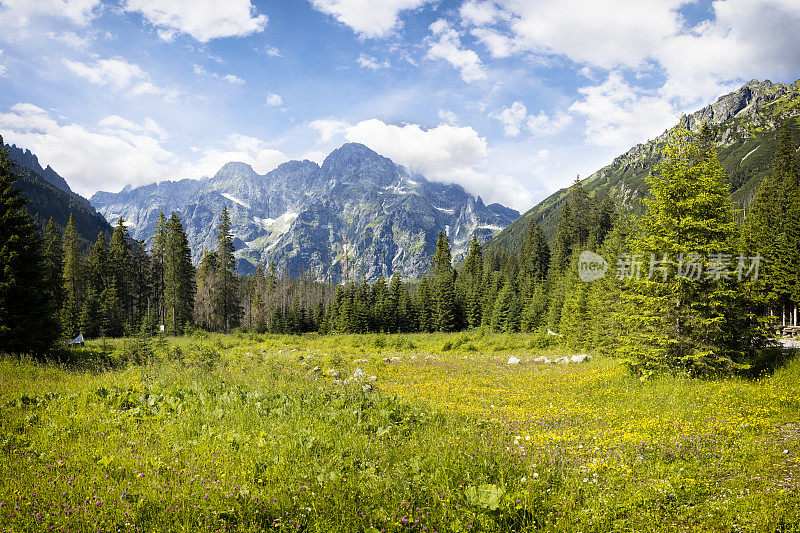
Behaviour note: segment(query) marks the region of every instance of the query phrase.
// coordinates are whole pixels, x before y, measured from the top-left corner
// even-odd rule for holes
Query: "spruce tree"
[[[84,303],[85,285],[84,268],[80,237],[73,217],[71,214],[63,235],[63,248],[64,252],[63,265],[63,288],[64,300],[61,315],[62,330],[68,338],[73,338],[80,332],[81,318]]]
[[[231,222],[227,207],[223,207],[219,220],[217,240],[217,270],[215,278],[214,295],[214,310],[221,328],[226,333],[232,328],[238,326],[241,310],[239,305],[237,281],[235,273],[235,264],[233,236],[230,230]]]
[[[58,334],[58,328],[51,299],[53,295],[43,285],[42,269],[44,264],[39,233],[24,209],[26,202],[17,188],[11,162],[0,136],[0,352],[11,353],[33,353],[42,356],[50,349]]]
[[[645,376],[668,369],[678,369],[693,375],[732,371],[745,365],[757,336],[743,304],[741,288],[733,276],[709,277],[716,256],[719,267],[725,261],[719,254],[731,254],[737,230],[728,187],[714,149],[699,142],[686,130],[678,129],[671,134],[657,173],[648,179],[652,197],[645,200],[646,210],[630,243],[631,252],[644,258],[643,279],[628,281],[619,318],[624,327],[624,343],[619,349],[634,371]],[[700,280],[688,268],[691,253],[700,256],[692,260],[702,268]]]
[[[181,221],[177,214],[173,212],[166,226],[166,233],[164,247],[163,270],[164,284],[162,300],[164,305],[166,322],[168,328],[174,335],[181,331],[192,320],[192,309],[196,287],[194,268],[191,262],[191,252],[186,234]]]
[[[132,280],[133,276],[133,256],[129,233],[122,217],[120,217],[113,231],[109,247],[108,269],[115,288],[115,297],[121,308],[118,314],[123,324],[114,325],[115,330],[124,329],[128,326],[133,326],[133,318],[134,302],[133,293],[134,289]]]
[[[437,249],[433,259],[433,275],[434,295],[436,307],[436,315],[435,319],[436,329],[443,331],[453,331],[456,327],[456,311],[454,277],[451,252],[448,240],[444,233],[440,231],[437,242]]]
[[[42,282],[47,294],[48,303],[53,316],[59,316],[63,300],[63,248],[62,237],[58,227],[51,217],[46,227],[44,235],[43,244]],[[61,332],[59,319],[58,324],[59,336]]]
[[[160,210],[156,225],[151,252],[151,283],[153,298],[153,305],[158,323],[162,325],[166,323],[166,307],[164,303],[165,287],[165,262],[166,258],[169,234],[169,228],[163,211]]]

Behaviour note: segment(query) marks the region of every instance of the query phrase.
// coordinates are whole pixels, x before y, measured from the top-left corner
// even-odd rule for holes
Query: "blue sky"
[[[796,0],[728,0],[687,2],[683,0],[229,0],[0,0],[0,132],[5,140],[31,149],[82,194],[163,180],[211,175],[228,160],[243,160],[262,173],[289,159],[306,158],[321,162],[326,154],[347,141],[361,142],[434,180],[459,183],[474,193],[524,211],[556,189],[600,168],[633,145],[658,135],[684,112],[692,112],[753,78],[789,83],[800,77],[800,3]]]

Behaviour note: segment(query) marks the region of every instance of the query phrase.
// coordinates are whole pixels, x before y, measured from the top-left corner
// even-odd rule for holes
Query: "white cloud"
[[[473,3],[477,7],[461,11],[462,21],[475,26],[487,26],[502,20],[507,22],[506,34],[487,29],[475,33],[495,57],[506,57],[512,53],[526,52],[563,55],[578,63],[588,63],[606,68],[622,66],[636,67],[659,50],[665,38],[673,34],[681,28],[681,18],[676,10],[688,0],[595,0],[505,0],[501,4]]]
[[[281,96],[277,94],[269,92],[265,103],[270,106],[279,107],[283,105],[283,100]]]
[[[31,104],[20,103],[12,106],[7,113],[0,113],[0,128],[4,133],[5,141],[30,149],[39,156],[43,164],[49,164],[67,179],[74,191],[86,195],[92,195],[97,189],[118,190],[128,183],[136,185],[149,183],[168,176],[171,170],[177,163],[177,157],[161,146],[159,138],[152,135],[154,129],[158,129],[155,123],[146,121],[142,124],[137,124],[118,117],[106,117],[101,123],[100,131],[77,124],[60,124],[45,110]]]
[[[654,94],[649,94],[638,88],[630,86],[619,72],[612,72],[601,85],[583,87],[578,90],[584,99],[576,102],[570,107],[570,111],[583,115],[586,119],[586,140],[591,144],[621,148],[655,137],[677,121],[678,116],[675,109],[668,101]]]
[[[429,25],[433,36],[428,38],[429,49],[426,57],[433,60],[443,59],[459,70],[462,78],[466,82],[471,82],[487,78],[483,69],[483,65],[477,54],[473,51],[462,48],[461,42],[458,32],[452,28],[445,20],[440,19]]]
[[[4,0],[0,6],[0,27],[7,26],[18,28],[27,28],[35,19],[47,17],[65,19],[71,23],[80,26],[87,26],[94,16],[94,12],[100,4],[100,0]]]
[[[170,135],[156,122],[152,118],[148,117],[140,124],[116,115],[110,115],[98,121],[98,125],[105,128],[110,131],[117,132],[126,132],[143,133],[155,135],[158,139],[165,139]]]
[[[340,22],[348,26],[363,37],[378,38],[386,36],[399,28],[401,24],[397,15],[404,10],[415,9],[433,0],[382,0],[378,1],[370,0],[311,0],[312,5],[318,10],[334,17]]]
[[[522,102],[516,101],[510,107],[503,109],[503,111],[493,117],[498,119],[502,122],[505,135],[514,137],[519,135],[523,126],[527,119],[527,108]]]
[[[265,174],[290,159],[281,151],[270,148],[264,141],[257,138],[240,134],[230,134],[225,138],[224,148],[207,148],[197,152],[202,154],[199,160],[192,164],[184,164],[178,172],[179,176],[185,178],[199,178],[205,176],[212,176],[225,164],[229,162],[243,162],[251,165],[258,174]]]
[[[728,92],[751,78],[795,78],[800,70],[800,54],[787,52],[800,49],[800,2],[793,0],[715,0],[710,3],[709,19],[691,28],[678,10],[692,0],[515,0],[480,1],[470,0],[463,4],[459,12],[461,23],[470,28],[470,32],[496,59],[526,54],[533,57],[561,56],[573,62],[580,72],[591,75],[593,70],[602,76],[613,71],[663,71],[665,80],[657,95],[688,110]]]
[[[459,8],[459,13],[463,23],[476,26],[489,25],[501,20],[509,18],[509,13],[502,9],[496,2],[487,0],[482,1],[476,0],[468,0]]]
[[[330,118],[331,119],[321,119],[312,121],[308,125],[313,129],[317,131],[319,135],[318,144],[325,144],[330,142],[337,137],[344,134],[348,126],[347,122],[342,120]]]
[[[443,124],[427,130],[416,124],[397,125],[387,124],[375,118],[347,127],[346,132],[347,140],[364,144],[381,154],[432,180],[447,183],[458,183],[474,194],[480,195],[489,202],[501,202],[507,205],[518,206],[529,205],[531,197],[524,185],[514,177],[505,175],[490,175],[485,169],[490,153],[486,139],[481,137],[472,127],[459,127]]]
[[[199,65],[195,64],[193,67],[193,72],[197,75],[223,80],[234,85],[241,85],[245,84],[245,80],[235,75],[231,74],[227,74],[223,75],[207,71],[205,68]]]
[[[530,132],[535,135],[552,135],[562,132],[572,121],[572,116],[562,111],[557,112],[553,115],[549,115],[542,110],[536,115],[529,115],[527,121],[527,127]]]
[[[263,31],[267,24],[268,16],[259,13],[249,0],[226,0],[222,2],[215,0],[126,0],[124,10],[131,12],[139,12],[151,24],[158,29],[159,37],[169,42],[178,33],[184,33],[201,42],[207,42],[213,39],[227,37],[240,37]]]
[[[379,62],[376,58],[362,53],[358,56],[357,62],[360,66],[364,68],[368,68],[374,70],[378,70],[383,68],[387,68],[391,66],[388,60],[383,62]]]
[[[792,0],[716,0],[712,5],[715,15],[714,19],[666,40],[658,55],[658,60],[667,72],[667,80],[661,91],[662,96],[676,99],[685,104],[694,104],[714,98],[738,86],[740,82],[753,78],[785,77],[795,79],[800,71],[800,54],[793,52],[800,49],[800,2]]]
[[[162,96],[167,99],[175,99],[179,94],[176,89],[166,89],[153,84],[149,75],[137,65],[121,59],[102,59],[90,64],[64,59],[63,63],[70,71],[96,85],[103,86],[110,86],[113,91],[123,91],[132,96],[146,95],[148,94]]]
[[[8,71],[7,67],[4,65],[0,64],[0,77],[7,75]]]
[[[458,117],[453,111],[449,110],[443,110],[441,109],[437,112],[440,119],[451,125],[457,125],[458,121]]]
[[[524,127],[530,132],[535,135],[552,135],[560,132],[571,123],[572,117],[568,114],[563,112],[559,112],[551,116],[542,110],[536,115],[529,115],[526,107],[522,102],[516,101],[509,107],[504,109],[499,113],[489,115],[493,118],[500,120],[503,124],[504,134],[508,136],[515,137],[519,135]]]
[[[86,50],[94,39],[90,36],[79,35],[78,33],[70,31],[64,31],[59,33],[52,32],[48,32],[48,38],[61,42],[72,48],[79,50]]]
[[[267,56],[274,57],[282,57],[281,53],[280,52],[276,47],[270,46],[266,46],[264,50],[264,52]]]

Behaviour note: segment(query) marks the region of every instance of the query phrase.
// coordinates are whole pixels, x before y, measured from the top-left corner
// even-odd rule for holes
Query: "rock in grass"
[[[570,361],[569,357],[564,356],[564,357],[559,358],[554,361],[558,364],[568,364],[571,362]]]
[[[319,366],[315,366],[315,367],[311,369],[311,372],[317,374],[318,374],[321,372],[321,368]]]
[[[571,357],[570,360],[573,363],[578,363],[587,362],[591,360],[591,356],[587,354],[576,354]]]
[[[356,368],[353,374],[353,378],[357,378],[355,379],[361,378],[365,375],[363,371],[359,368]]]
[[[547,364],[551,364],[553,361],[548,358],[544,356],[541,356],[533,360],[536,363]]]
[[[327,372],[328,376],[335,378],[339,378],[340,376],[341,375],[339,371],[335,369],[331,369]]]
[[[508,362],[507,364],[511,365],[515,365],[520,363],[520,359],[516,358],[518,357],[511,356],[510,358],[509,356]]]

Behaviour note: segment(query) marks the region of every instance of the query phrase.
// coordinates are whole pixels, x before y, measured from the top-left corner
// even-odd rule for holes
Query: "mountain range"
[[[761,182],[769,173],[780,127],[788,120],[796,144],[800,144],[800,130],[797,119],[800,115],[800,79],[789,85],[764,81],[752,80],[737,90],[721,97],[714,103],[681,118],[678,124],[696,133],[705,122],[709,125],[714,135],[718,156],[730,184],[733,200],[741,208],[746,208]],[[646,194],[648,189],[646,178],[654,172],[661,158],[661,152],[671,131],[667,131],[646,143],[638,144],[583,180],[581,184],[590,196],[601,197],[608,193],[621,205],[637,209],[640,203],[635,200]],[[493,238],[488,246],[516,250],[520,248],[531,219],[536,220],[550,240],[554,236],[561,209],[568,196],[568,188],[563,188],[539,203]]]
[[[432,182],[360,144],[348,143],[335,150],[319,165],[310,161],[290,161],[261,176],[246,163],[228,162],[212,177],[195,180],[167,181],[133,188],[127,185],[120,193],[99,192],[92,196],[91,203],[111,222],[123,217],[135,239],[144,239],[153,235],[159,212],[178,212],[184,222],[195,262],[199,261],[204,250],[215,250],[218,218],[224,206],[231,214],[238,270],[243,273],[252,272],[258,265],[274,261],[297,276],[301,269],[317,279],[340,280],[345,270],[346,249],[348,278],[372,280],[397,274],[413,279],[427,272],[440,230],[446,232],[456,259],[465,254],[473,235],[484,243],[520,216],[518,212],[498,204],[485,205],[480,197],[476,198],[459,185]]]

